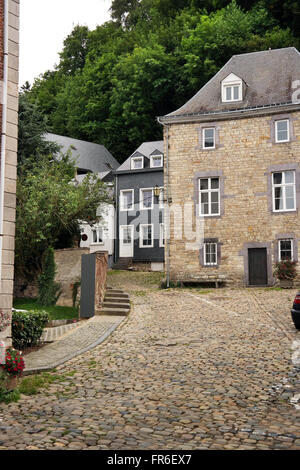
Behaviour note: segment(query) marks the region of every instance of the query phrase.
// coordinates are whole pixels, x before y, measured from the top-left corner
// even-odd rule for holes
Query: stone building
[[[14,247],[15,225],[16,189],[17,147],[18,99],[19,26],[19,0],[0,0],[0,62],[1,100],[0,108],[1,130],[0,177],[0,312],[11,313],[12,304],[14,269]],[[4,341],[9,345],[10,326],[3,330],[0,323],[0,341]]]
[[[298,246],[300,238],[300,54],[295,48],[284,48],[233,56],[217,74],[190,100],[179,109],[158,119],[164,125],[165,147],[165,191],[171,212],[178,212],[188,205],[192,206],[191,217],[194,231],[197,219],[203,221],[204,231],[196,250],[190,249],[185,236],[180,234],[181,219],[177,217],[177,222],[171,217],[169,227],[169,237],[166,248],[166,263],[168,276],[170,280],[224,281],[228,284],[250,286],[270,286],[274,284],[273,272],[276,261],[289,257],[298,262]]]

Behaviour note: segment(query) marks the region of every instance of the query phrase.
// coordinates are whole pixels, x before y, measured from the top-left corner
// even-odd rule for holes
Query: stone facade
[[[18,133],[17,129],[18,121],[18,73],[19,51],[19,0],[8,0],[8,85],[7,108],[6,150],[5,173],[4,200],[4,216],[3,239],[2,266],[2,279],[0,282],[0,310],[11,312],[13,293],[14,263],[15,210],[16,208],[16,187],[17,165],[17,139]],[[4,20],[4,0],[0,0],[0,78],[2,85],[3,83]],[[10,328],[5,331],[0,333],[0,339],[9,342]],[[2,123],[2,104],[0,118]]]
[[[219,145],[214,149],[204,150],[199,143],[199,122],[176,123],[169,125],[168,133],[169,183],[170,210],[178,205],[182,210],[185,203],[193,205],[192,217],[194,230],[196,225],[198,197],[198,181],[201,176],[216,176],[220,177],[221,212],[220,216],[204,217],[204,239],[218,240],[219,264],[215,267],[204,267],[201,262],[201,251],[187,249],[185,237],[177,237],[178,226],[171,217],[169,247],[170,279],[175,280],[210,280],[219,279],[234,285],[248,285],[248,249],[258,247],[267,248],[267,285],[274,285],[273,270],[277,258],[279,237],[293,238],[295,260],[298,258],[298,245],[300,237],[300,110],[287,115],[293,128],[292,139],[285,143],[274,143],[273,115],[254,112],[246,118],[221,120],[217,121]],[[296,211],[276,213],[272,211],[271,174],[275,171],[283,171],[293,169],[296,175]],[[282,114],[277,110],[275,119],[285,119],[286,113]],[[201,125],[209,127],[213,124],[202,119]],[[168,176],[165,170],[165,187]],[[165,129],[165,142],[167,133]]]

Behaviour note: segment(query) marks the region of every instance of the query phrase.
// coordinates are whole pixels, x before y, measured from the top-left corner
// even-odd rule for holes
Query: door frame
[[[244,244],[243,248],[239,254],[244,257],[244,282],[245,286],[250,287],[260,287],[258,286],[253,286],[249,284],[249,268],[248,249],[255,248],[265,248],[267,251],[267,284],[264,286],[270,287],[274,285],[274,281],[272,263],[272,242],[248,242]]]

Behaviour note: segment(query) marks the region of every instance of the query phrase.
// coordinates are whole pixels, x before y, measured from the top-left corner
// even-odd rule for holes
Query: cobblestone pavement
[[[0,407],[0,449],[168,449],[300,449],[298,396],[300,391],[298,358],[299,334],[294,328],[290,318],[290,307],[295,291],[282,291],[258,289],[223,289],[203,291],[195,289],[157,290],[146,276],[126,273],[126,277],[119,275],[111,276],[111,283],[129,291],[135,306],[129,317],[102,345],[56,369],[63,379],[52,384],[34,397],[24,397],[17,403]]]

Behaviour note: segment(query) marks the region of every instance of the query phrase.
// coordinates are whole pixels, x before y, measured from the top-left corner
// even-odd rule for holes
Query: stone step
[[[129,298],[110,297],[110,298],[105,297],[104,300],[104,302],[106,302],[118,304],[130,304]]]
[[[123,303],[114,302],[104,301],[102,307],[103,308],[122,308],[130,308],[130,304],[129,302]]]
[[[130,310],[130,308],[102,308],[96,310],[96,315],[109,315],[122,316],[126,316],[129,314]]]
[[[106,292],[105,297],[105,298],[109,299],[110,298],[116,298],[125,299],[129,299],[129,295],[124,293],[116,293]]]
[[[120,294],[124,295],[122,294],[129,295],[125,293],[121,290],[111,289],[112,290],[107,290],[106,293],[110,295],[113,294]]]

